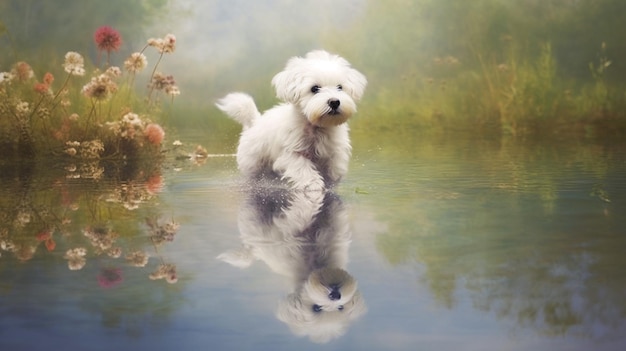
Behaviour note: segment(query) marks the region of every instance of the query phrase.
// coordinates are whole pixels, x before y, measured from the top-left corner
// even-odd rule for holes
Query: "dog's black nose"
[[[340,105],[340,100],[336,99],[330,99],[329,101],[328,99],[328,105],[332,108],[330,109],[336,110]]]
[[[329,296],[329,299],[335,301],[333,300],[337,300],[341,299],[341,295],[338,289],[333,289],[328,296]]]

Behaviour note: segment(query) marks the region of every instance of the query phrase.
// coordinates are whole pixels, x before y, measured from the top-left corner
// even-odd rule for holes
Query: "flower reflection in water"
[[[178,281],[176,270],[176,266],[172,264],[163,263],[158,266],[157,270],[150,274],[149,279],[154,280],[165,279],[168,283],[172,284]]]
[[[89,238],[92,246],[93,246],[95,254],[98,255],[104,253],[111,257],[116,258],[121,255],[121,248],[113,246],[118,237],[118,234],[114,232],[109,228],[98,226],[91,228],[91,227],[84,230],[84,235]]]
[[[103,288],[111,288],[119,284],[123,281],[122,273],[121,269],[117,268],[106,268],[101,270],[101,271],[97,278],[99,285]]]
[[[126,255],[126,259],[128,263],[132,266],[137,267],[144,267],[147,265],[149,258],[148,254],[142,251],[136,250],[135,250]]]
[[[123,266],[147,270],[146,274],[151,280],[162,279],[171,284],[178,281],[175,263],[165,262],[162,253],[165,245],[174,241],[180,225],[174,219],[162,220],[158,208],[158,195],[163,186],[164,179],[160,170],[160,162],[151,161],[128,166],[128,164],[102,163],[98,160],[101,177],[67,177],[66,174],[75,174],[80,167],[59,167],[36,180],[31,177],[14,176],[3,179],[8,186],[0,188],[0,260],[8,260],[12,256],[22,262],[31,262],[35,264],[49,264],[55,256],[60,255],[70,271],[80,271],[87,267],[108,267],[101,270],[97,278],[99,286],[107,288],[121,284]]]
[[[75,248],[73,249],[69,249],[65,254],[64,258],[68,260],[68,266],[70,270],[79,270],[83,268],[86,264],[86,260],[85,256],[87,255],[87,250],[84,248]]]

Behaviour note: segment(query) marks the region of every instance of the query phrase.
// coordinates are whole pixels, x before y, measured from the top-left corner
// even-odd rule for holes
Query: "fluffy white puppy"
[[[352,67],[343,57],[320,50],[310,52],[304,57],[293,57],[288,61],[284,70],[273,77],[272,82],[278,98],[284,102],[261,115],[251,97],[243,93],[232,93],[219,100],[216,106],[234,119],[242,124],[243,128],[237,152],[237,160],[240,171],[247,176],[277,176],[289,182],[291,187],[306,190],[320,190],[327,186],[332,186],[347,173],[351,149],[348,126],[345,122],[356,112],[356,102],[360,100],[367,84],[366,77]]]
[[[293,291],[278,305],[277,318],[287,324],[295,335],[308,337],[314,342],[325,342],[344,334],[351,323],[365,313],[366,307],[357,286],[357,282],[345,269],[347,263],[351,234],[346,210],[338,196],[330,192],[303,193],[276,187],[258,188],[242,206],[239,218],[239,226],[242,245],[240,249],[224,252],[217,258],[240,268],[248,267],[256,260],[262,260],[275,272],[288,277],[293,283]]]

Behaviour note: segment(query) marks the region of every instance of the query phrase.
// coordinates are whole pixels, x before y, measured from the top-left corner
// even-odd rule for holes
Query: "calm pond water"
[[[289,276],[297,264],[277,252],[284,243],[255,241],[253,237],[240,237],[240,228],[247,233],[270,226],[270,218],[297,205],[303,211],[286,212],[282,228],[296,228],[320,203],[309,199],[274,197],[241,186],[233,157],[212,157],[203,162],[176,161],[149,175],[141,170],[114,172],[93,164],[51,167],[3,165],[0,187],[0,350],[70,349],[75,350],[322,350],[624,350],[626,343],[626,153],[623,145],[520,143],[447,137],[419,138],[407,131],[406,136],[354,135],[354,153],[350,173],[332,196],[325,197],[316,227],[338,235],[352,234],[352,242],[333,253],[339,261],[348,259],[345,269],[358,283],[358,301],[347,301],[344,310],[328,313],[326,319],[297,327],[296,321],[305,317],[286,307],[297,289]],[[220,255],[241,248],[244,243],[266,250],[266,260],[248,261],[243,253],[229,260]],[[307,252],[320,252],[322,243],[309,240]]]

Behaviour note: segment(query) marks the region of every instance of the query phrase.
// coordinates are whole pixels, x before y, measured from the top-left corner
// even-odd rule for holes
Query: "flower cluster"
[[[169,242],[173,241],[179,227],[178,223],[173,221],[173,220],[160,225],[156,219],[147,219],[146,222],[150,230],[149,236],[155,245],[159,245],[165,242]]]
[[[143,132],[148,142],[155,145],[160,145],[162,142],[165,136],[165,132],[161,126],[155,123],[148,123],[145,128]]]
[[[0,72],[0,115],[12,117],[0,119],[0,130],[7,146],[16,158],[24,155],[23,150],[32,150],[33,154],[40,152],[50,155],[68,155],[74,158],[102,158],[137,159],[145,155],[152,157],[160,154],[165,132],[162,126],[149,120],[146,115],[153,119],[164,110],[158,108],[158,94],[162,92],[173,97],[181,93],[172,75],[161,74],[157,69],[163,54],[175,52],[176,38],[172,33],[158,39],[151,38],[141,51],[132,53],[118,66],[109,64],[110,52],[119,51],[123,42],[120,33],[107,25],[97,29],[93,36],[98,50],[107,52],[107,62],[105,68],[97,69],[85,82],[86,60],[80,53],[72,51],[66,53],[62,66],[67,75],[61,79],[49,72],[37,77],[32,67],[26,61],[19,61],[8,71]],[[142,107],[136,103],[142,100],[135,97],[134,81],[136,73],[145,69],[149,63],[143,51],[153,46],[161,55],[155,65],[149,78],[146,104]],[[74,143],[95,139],[102,140],[103,150],[83,153]],[[137,121],[130,120],[130,116],[136,116]]]
[[[116,259],[122,256],[122,248],[115,245],[119,235],[115,232],[106,226],[96,226],[83,229],[84,236],[88,238],[91,244],[93,253],[97,256],[104,254],[108,255],[111,259]],[[67,261],[69,270],[80,270],[86,266],[89,249],[79,246],[67,250],[63,256]],[[161,258],[162,263],[157,266],[156,270],[150,273],[149,277],[153,280],[164,279],[169,283],[175,283],[177,279],[176,267],[172,264],[165,264]],[[133,249],[128,251],[124,257],[127,264],[133,267],[144,267],[148,265],[150,255],[145,251],[137,249]],[[102,271],[98,278],[100,285],[104,287],[111,287],[107,283],[118,279],[106,279],[109,278],[121,277],[121,270],[117,268],[107,268]],[[9,240],[5,232],[0,232],[0,242],[3,250],[15,252],[19,249]],[[166,231],[175,231],[179,225],[172,221],[159,227]],[[49,240],[51,237],[39,238],[40,234],[36,240],[42,241],[44,239]],[[167,241],[173,241],[173,235]],[[155,235],[151,231],[150,236]],[[114,271],[104,272],[110,269]]]
[[[172,284],[177,282],[178,278],[177,277],[176,266],[172,264],[164,263],[159,265],[155,271],[149,275],[150,280],[154,280],[165,279],[168,283]]]
[[[109,228],[100,226],[93,228],[86,228],[83,232],[86,237],[90,240],[91,244],[94,248],[96,254],[99,255],[105,253],[109,256],[115,258],[120,257],[121,253],[121,248],[114,245],[118,237],[118,234],[114,232]]]
[[[141,134],[145,126],[145,122],[135,113],[130,112],[121,117],[120,121],[106,123],[106,124],[116,137],[129,140],[133,140],[136,136]]]
[[[17,210],[17,214],[13,223],[14,226],[19,228],[23,228],[24,227],[31,222],[32,219],[35,214],[28,208],[20,206]]]
[[[38,93],[42,95],[52,95],[53,92],[51,86],[54,80],[54,76],[50,73],[48,72],[43,76],[43,80],[44,81],[35,83],[34,88],[34,90]]]
[[[2,256],[1,252],[4,251],[13,252],[16,246],[14,242],[10,239],[8,234],[8,230],[9,229],[3,228],[1,229],[0,230],[0,257]]]
[[[119,70],[107,70],[107,72],[91,78],[91,80],[88,84],[84,85],[81,91],[82,94],[88,97],[98,101],[104,101],[109,99],[113,94],[117,92],[118,88],[117,84],[114,80],[115,76],[119,71]]]
[[[65,71],[71,75],[79,76],[83,76],[85,74],[84,61],[83,57],[79,53],[70,51],[66,53],[64,62],[63,67]]]
[[[68,260],[68,266],[70,270],[79,270],[83,268],[86,264],[86,260],[85,256],[87,255],[87,249],[80,247],[67,250],[64,256],[65,259]]]
[[[12,81],[14,79],[14,75],[12,73],[8,72],[0,72],[0,84],[4,84],[3,83]]]
[[[139,208],[140,204],[144,203],[152,199],[154,195],[150,193],[144,184],[136,182],[129,182],[118,185],[106,198],[106,202],[120,203],[128,210],[135,210]]]
[[[93,140],[91,141],[85,141],[80,143],[79,154],[81,159],[95,159],[99,158],[101,152],[104,151],[104,146],[100,140]]]
[[[146,56],[142,53],[136,52],[130,55],[130,57],[125,60],[124,65],[125,68],[128,72],[133,73],[139,72],[145,68],[148,64]]]
[[[37,234],[36,239],[39,242],[44,242],[45,246],[48,251],[53,251],[56,247],[56,243],[53,238],[53,229],[47,229]]]
[[[159,91],[163,91],[167,94],[173,96],[180,95],[180,91],[176,84],[172,75],[165,75],[157,71],[153,76],[149,84],[149,88]]]
[[[18,81],[23,82],[28,80],[34,77],[34,72],[32,68],[28,63],[21,61],[17,63],[16,63],[13,68],[11,72],[12,76]]]
[[[132,180],[109,182],[103,182],[88,192],[84,192],[84,188],[76,185],[85,177],[81,174],[78,180],[68,180],[51,169],[52,184],[29,187],[25,193],[21,191],[2,193],[6,207],[11,209],[0,213],[0,237],[0,267],[3,260],[14,259],[25,262],[37,257],[36,255],[52,253],[64,259],[67,268],[72,271],[82,270],[89,263],[94,263],[93,267],[121,267],[111,269],[120,271],[102,271],[97,281],[103,286],[117,280],[115,272],[121,277],[124,269],[121,265],[129,267],[146,267],[145,275],[150,275],[152,279],[163,279],[172,284],[177,278],[175,265],[158,265],[166,263],[160,253],[163,247],[175,239],[179,225],[174,219],[163,220],[157,215],[152,215],[148,225],[135,231],[132,226],[126,225],[127,218],[134,216],[131,211],[120,217],[121,205],[105,203],[101,200],[112,193],[120,191],[140,192],[145,198],[154,197],[162,189],[163,179],[158,169],[146,174],[147,170],[138,171]],[[68,172],[80,174],[80,166],[68,166]],[[121,217],[123,222],[120,227],[116,223]],[[146,218],[140,213],[134,214],[138,218]],[[84,224],[85,219],[90,220],[92,224]],[[46,252],[38,252],[42,247]],[[149,257],[156,257],[152,262]]]
[[[24,117],[29,114],[30,114],[31,109],[29,103],[25,101],[21,101],[19,99],[15,105],[15,114],[19,117]]]
[[[168,34],[163,38],[150,38],[148,41],[148,45],[157,49],[161,53],[173,53],[175,49],[176,37],[172,34]]]
[[[133,112],[129,112],[123,116],[119,121],[107,123],[109,130],[113,132],[114,136],[123,139],[137,141],[141,146],[145,140],[152,145],[160,145],[163,141],[165,136],[165,132],[161,126],[148,120],[143,120],[140,116]]]
[[[87,162],[81,162],[78,166],[75,164],[71,164],[63,168],[67,171],[66,178],[71,179],[76,179],[80,178],[85,179],[92,179],[96,180],[101,179],[104,172],[104,167],[101,166],[98,160],[91,160]]]
[[[121,50],[123,41],[120,33],[108,26],[98,28],[93,37],[99,54],[106,52],[106,64],[91,62],[78,52],[68,51],[56,67],[48,71],[35,69],[25,61],[19,61],[0,73],[0,117],[1,157],[45,156],[56,157],[65,162],[49,171],[55,182],[47,190],[38,188],[36,196],[20,194],[13,199],[5,199],[6,204],[13,203],[12,210],[0,214],[0,222],[8,224],[0,227],[0,257],[4,260],[7,252],[22,262],[32,259],[41,247],[50,252],[59,251],[71,271],[82,270],[91,258],[106,262],[124,262],[130,267],[146,267],[151,279],[164,279],[171,284],[177,280],[176,267],[163,261],[151,263],[147,249],[153,248],[158,256],[158,246],[174,240],[179,226],[175,221],[160,223],[156,220],[135,239],[134,232],[120,234],[112,217],[125,209],[132,210],[155,197],[164,184],[159,169],[164,154],[161,148],[165,139],[165,129],[156,121],[162,111],[157,105],[159,93],[180,95],[173,76],[158,73],[157,68],[164,54],[176,51],[176,38],[171,33],[160,39],[150,39],[141,51],[133,53],[120,63],[110,65],[111,53]],[[140,98],[134,86],[135,75],[149,66],[144,50],[153,47],[160,55],[146,83],[141,88],[147,99]],[[122,269],[111,267],[100,271],[98,282],[103,288],[122,283]],[[93,193],[71,194],[76,184],[91,183],[108,176],[115,182],[99,182]],[[124,245],[130,236],[134,247],[127,249]],[[136,247],[137,238],[144,240],[144,247]],[[104,198],[107,209],[116,208],[113,212],[102,209]],[[84,224],[85,218],[90,218],[92,224]]]
[[[104,150],[104,145],[101,140],[96,139],[94,140],[80,142],[78,141],[70,141],[66,142],[65,153],[71,156],[74,156],[78,155],[80,158],[89,160],[90,159],[98,159]]]
[[[149,258],[148,254],[143,251],[137,250],[136,250],[127,254],[125,258],[130,265],[137,267],[144,267],[147,265]]]
[[[118,51],[122,43],[122,39],[120,33],[109,26],[102,26],[97,29],[94,35],[94,39],[97,46],[98,50],[103,51],[111,52],[112,51]]]

